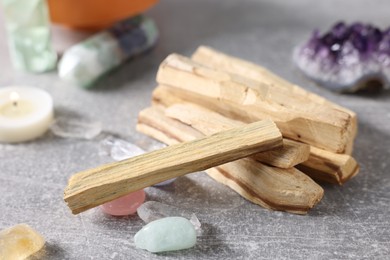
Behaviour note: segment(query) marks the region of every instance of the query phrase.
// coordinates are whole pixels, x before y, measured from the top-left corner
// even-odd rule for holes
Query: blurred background
[[[362,163],[360,174],[343,187],[325,185],[325,197],[315,210],[305,217],[265,210],[244,200],[228,188],[214,182],[203,173],[192,174],[179,179],[173,188],[163,189],[150,188],[147,193],[149,199],[163,199],[180,207],[196,210],[199,219],[206,223],[206,235],[200,237],[196,248],[187,251],[153,255],[135,248],[131,238],[143,223],[134,217],[116,219],[91,211],[75,216],[71,215],[62,199],[63,189],[72,173],[107,162],[96,154],[98,144],[91,141],[78,141],[67,139],[58,139],[49,135],[35,141],[17,145],[0,145],[0,227],[10,226],[16,223],[27,222],[43,233],[48,242],[46,259],[127,259],[131,256],[137,259],[168,259],[172,258],[209,259],[233,258],[238,259],[342,259],[349,258],[386,259],[390,253],[389,207],[390,181],[388,171],[390,120],[390,91],[372,97],[363,95],[342,95],[328,91],[304,77],[291,61],[294,47],[306,40],[314,29],[326,30],[338,20],[368,22],[383,28],[389,27],[389,2],[385,0],[338,0],[316,1],[303,0],[287,1],[280,0],[206,1],[175,0],[153,1],[135,1],[144,4],[145,15],[153,19],[159,31],[159,37],[156,46],[144,55],[132,59],[118,67],[96,83],[93,88],[85,89],[60,79],[56,70],[36,74],[13,69],[9,53],[3,8],[0,13],[0,87],[12,85],[31,85],[45,90],[53,96],[55,115],[102,122],[104,131],[141,142],[148,142],[147,138],[135,131],[138,112],[149,105],[152,91],[156,86],[155,77],[159,64],[169,54],[174,52],[189,56],[200,45],[208,45],[230,54],[259,64],[290,81],[357,112],[359,119],[359,134],[356,140],[354,157]],[[57,19],[68,26],[51,23],[53,48],[60,56],[66,49],[116,21],[107,14],[103,22],[86,24],[69,24],[81,17],[78,13],[71,17],[58,15]],[[74,0],[50,0],[50,8],[71,9],[94,1]],[[98,1],[109,9],[111,5],[120,10],[115,3],[124,1]]]

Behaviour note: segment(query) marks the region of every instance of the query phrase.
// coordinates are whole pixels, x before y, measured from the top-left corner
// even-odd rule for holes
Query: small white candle
[[[46,92],[37,88],[31,87],[7,87],[3,88],[0,88],[0,142],[12,143],[28,141],[36,138],[44,134],[50,126],[53,120],[53,102],[51,96]]]

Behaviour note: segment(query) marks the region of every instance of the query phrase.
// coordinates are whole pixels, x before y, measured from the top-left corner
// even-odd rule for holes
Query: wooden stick
[[[192,56],[192,60],[193,60],[203,65],[214,69],[227,71],[227,72],[240,75],[240,76],[247,77],[258,82],[266,84],[273,88],[278,88],[282,91],[289,91],[289,94],[292,98],[297,97],[303,98],[307,100],[307,102],[313,102],[317,104],[331,107],[347,113],[351,116],[352,131],[352,137],[346,148],[346,153],[351,154],[353,147],[353,140],[356,136],[357,132],[357,120],[356,113],[346,108],[332,102],[314,93],[308,91],[301,87],[287,81],[263,67],[259,65],[226,54],[206,46],[199,46]]]
[[[341,185],[356,175],[359,171],[359,166],[355,159],[349,155],[345,154],[336,154],[320,149],[313,147],[311,147],[310,155],[308,160],[297,166],[298,170],[299,169],[314,179],[318,181],[322,181]]]
[[[166,116],[176,119],[188,125],[206,135],[213,134],[217,132],[226,130],[245,125],[245,123],[230,119],[210,110],[191,103],[182,103],[180,104],[176,104],[169,107],[165,110]],[[309,145],[286,139],[283,139],[283,147],[270,151],[259,153],[251,157],[254,159],[267,164],[281,168],[290,168],[305,161],[309,158],[310,151],[310,147]]]
[[[283,211],[296,214],[306,214],[312,208],[322,199],[324,192],[322,188],[307,176],[295,168],[286,169],[282,169],[274,167],[270,167],[253,160],[246,158],[206,170],[206,173],[215,180],[233,189],[243,197],[252,202],[265,208],[274,210]]]
[[[175,120],[168,120],[163,116],[161,116],[161,111],[166,108],[161,107],[161,109],[150,109],[142,110],[139,114],[138,122],[148,126],[152,126],[157,129],[179,129],[179,131],[169,131],[169,133],[163,134],[173,140],[183,140],[185,141],[197,139],[204,137],[204,134],[192,128],[190,128],[183,124]],[[164,141],[166,143],[172,144],[172,142]],[[184,128],[183,130],[180,128]],[[156,138],[159,139],[161,138]]]
[[[254,203],[269,209],[285,211],[297,214],[306,214],[309,209],[313,207],[319,202],[323,195],[323,189],[304,174],[298,170],[293,168],[289,169],[281,169],[264,165],[251,159],[242,159],[206,170],[206,173],[217,181],[228,186],[245,198]],[[139,115],[139,121],[137,125],[137,130],[169,145],[194,139],[200,133],[191,127],[171,118],[165,117],[163,108],[151,107],[142,111]],[[173,139],[172,136],[180,136],[187,139]],[[191,134],[195,134],[192,138],[191,139]]]
[[[108,164],[78,173],[72,176],[64,193],[64,199],[74,214],[78,213],[138,190],[166,180],[193,172],[204,170],[224,163],[242,158],[264,151],[278,147],[282,145],[282,136],[275,124],[269,120],[264,120],[248,125],[222,132],[186,143],[178,144],[118,162]]]
[[[312,177],[313,179],[332,183],[341,184],[357,174],[359,167],[355,159],[349,155],[339,154],[322,150],[315,147],[311,146],[311,154],[306,162],[298,166],[298,168]],[[164,86],[158,86],[153,93],[153,104],[168,107],[175,104],[182,104],[187,102],[175,95],[178,91],[172,91],[172,88]],[[220,111],[224,109],[217,106],[219,105],[214,106],[211,104],[203,104],[215,111]],[[240,114],[233,113],[226,115],[239,119],[241,116],[242,111]],[[192,98],[187,96],[188,99],[192,100]]]
[[[199,46],[191,58],[195,61],[205,66],[219,70],[224,70],[230,73],[237,74],[274,87],[283,89],[285,91],[290,91],[293,96],[297,95],[303,97],[309,101],[322,105],[333,107],[346,112],[356,119],[356,113],[346,108],[332,102],[314,93],[310,92],[299,86],[291,83],[259,65],[226,54],[207,46]]]
[[[336,152],[344,152],[353,132],[350,115],[337,109],[330,108],[324,109],[316,104],[306,104],[304,99],[292,98],[284,92],[252,80],[222,71],[216,71],[203,66],[177,54],[172,54],[161,64],[157,76],[157,81],[161,84],[165,84],[185,91],[185,95],[181,96],[179,90],[177,94],[183,98],[190,93],[197,97],[190,102],[196,102],[219,103],[225,113],[238,112],[245,112],[248,117],[244,118],[249,122],[267,118],[275,121],[285,137],[303,142]]]

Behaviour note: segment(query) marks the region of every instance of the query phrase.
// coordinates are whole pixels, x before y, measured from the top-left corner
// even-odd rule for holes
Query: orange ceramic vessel
[[[48,0],[50,12],[52,22],[62,24],[69,27],[83,29],[101,29],[108,26],[117,21],[143,12],[158,2],[158,0]]]

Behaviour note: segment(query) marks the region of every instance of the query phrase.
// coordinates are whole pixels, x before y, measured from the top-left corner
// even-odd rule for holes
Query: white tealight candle
[[[0,142],[13,143],[26,141],[34,139],[44,134],[50,126],[53,120],[53,102],[51,96],[46,92],[37,88],[31,87],[7,87],[3,88],[0,88]]]

